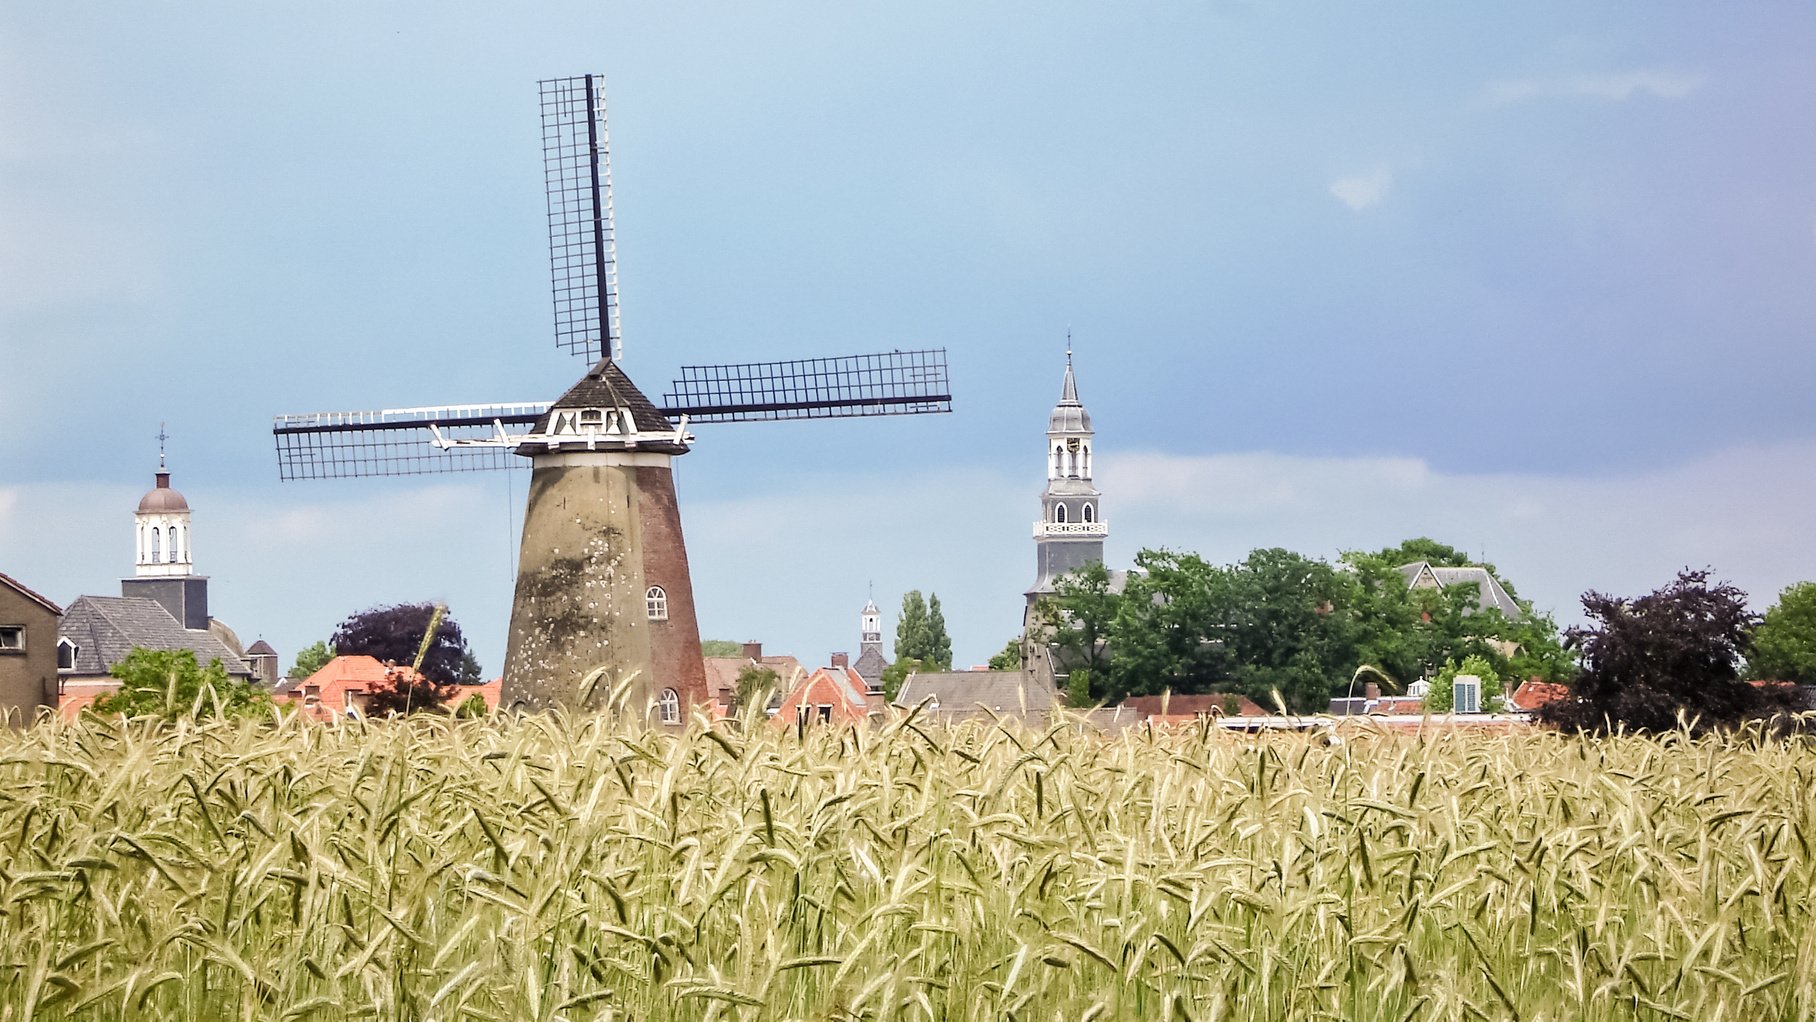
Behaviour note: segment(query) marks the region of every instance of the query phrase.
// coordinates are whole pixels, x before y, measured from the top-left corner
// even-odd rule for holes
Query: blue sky
[[[1683,565],[1709,565],[1765,602],[1816,570],[1806,519],[1816,491],[1816,63],[1816,9],[1806,4],[1171,4],[547,4],[527,13],[484,4],[10,5],[0,16],[0,569],[58,600],[112,591],[131,566],[130,511],[155,465],[158,422],[168,421],[176,482],[196,508],[196,549],[220,618],[290,655],[351,612],[381,601],[447,599],[489,670],[500,662],[524,475],[279,484],[267,429],[275,412],[552,398],[585,368],[552,348],[535,81],[593,70],[608,77],[628,371],[653,393],[683,364],[946,347],[959,410],[947,417],[704,427],[678,472],[704,631],[819,660],[856,644],[856,615],[872,584],[889,617],[908,587],[941,594],[961,661],[982,661],[1017,628],[1043,471],[1040,438],[1072,331],[1083,397],[1096,420],[1113,562],[1160,544],[1230,561],[1269,544],[1327,557],[1424,533],[1489,555],[1526,595],[1569,620],[1581,590],[1647,591]]]

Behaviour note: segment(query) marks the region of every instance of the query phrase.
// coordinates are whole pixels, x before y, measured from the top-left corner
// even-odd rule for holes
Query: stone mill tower
[[[610,357],[603,358],[515,443],[515,453],[531,458],[532,470],[503,676],[502,705],[527,710],[604,707],[614,689],[623,688],[627,711],[651,714],[650,723],[679,724],[678,708],[708,701],[696,614],[672,471],[672,459],[687,452],[690,436],[670,422],[634,385]]]

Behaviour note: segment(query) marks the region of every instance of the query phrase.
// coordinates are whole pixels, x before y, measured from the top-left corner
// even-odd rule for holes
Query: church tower
[[[1037,556],[1037,580],[1026,594],[1030,608],[1040,597],[1053,592],[1057,578],[1087,564],[1101,563],[1108,530],[1101,510],[1101,495],[1092,483],[1094,433],[1089,414],[1079,400],[1069,349],[1060,399],[1050,415],[1046,438],[1047,483],[1041,497],[1042,518],[1032,526]]]
[[[873,599],[869,599],[861,612],[861,637],[860,654],[852,666],[865,681],[872,692],[882,693],[882,673],[890,666],[882,651],[881,615]]]
[[[161,430],[159,464],[153,488],[143,495],[135,512],[136,560],[134,577],[122,579],[122,596],[153,598],[187,629],[209,629],[207,578],[194,573],[190,508],[184,496],[170,485],[171,474],[167,467],[163,444],[167,437]]]

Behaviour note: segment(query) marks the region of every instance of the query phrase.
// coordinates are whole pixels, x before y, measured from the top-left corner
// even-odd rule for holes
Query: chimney
[[[743,643],[742,650],[744,657],[750,660],[760,662],[762,657],[762,643],[757,641],[748,641]]]
[[[1365,685],[1365,697],[1370,700],[1379,700],[1381,695],[1379,684],[1374,682],[1367,682]]]
[[[849,666],[849,657],[847,652],[835,652],[831,654],[831,666],[836,669],[847,669]]]

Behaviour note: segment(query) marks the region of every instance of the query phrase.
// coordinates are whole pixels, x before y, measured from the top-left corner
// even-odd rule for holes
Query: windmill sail
[[[681,367],[682,376],[663,397],[664,413],[672,416],[684,414],[697,423],[951,412],[951,396],[944,348],[789,361]]]
[[[601,357],[622,358],[622,349],[609,150],[602,76],[588,75],[540,82],[541,106],[552,281],[557,346],[594,362]]]
[[[526,467],[528,463],[501,446],[458,446],[447,448],[437,442],[491,439],[504,430],[528,428],[547,409],[546,403],[464,405],[357,412],[327,412],[276,416],[273,425],[281,480],[409,475]]]

